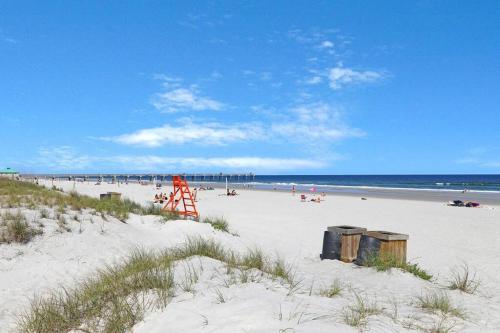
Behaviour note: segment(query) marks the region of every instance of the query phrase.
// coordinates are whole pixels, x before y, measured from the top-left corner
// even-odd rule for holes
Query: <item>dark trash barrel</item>
[[[381,241],[377,238],[366,235],[362,235],[360,241],[357,254],[357,257],[354,263],[363,267],[370,258],[377,257],[379,254],[381,246]]]
[[[362,234],[366,232],[366,228],[359,227],[347,225],[338,225],[336,226],[328,226],[327,231],[337,233],[340,237],[340,260],[344,262],[351,263],[356,259],[360,239]]]
[[[325,231],[324,233],[322,254],[321,252],[320,257],[322,259],[334,259],[339,260],[341,252],[341,235],[335,232]]]

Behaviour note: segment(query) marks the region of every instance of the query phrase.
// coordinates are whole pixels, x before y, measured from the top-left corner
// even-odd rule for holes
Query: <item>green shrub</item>
[[[392,268],[397,268],[412,274],[422,279],[427,280],[432,280],[432,275],[431,275],[421,268],[415,263],[402,263],[393,256],[387,255],[382,256],[377,253],[372,253],[374,254],[369,255],[367,259],[364,264],[369,267],[373,267],[378,271],[386,271]]]

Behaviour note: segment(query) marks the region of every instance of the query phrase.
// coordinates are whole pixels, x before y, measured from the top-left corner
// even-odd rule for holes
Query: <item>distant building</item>
[[[0,177],[6,177],[14,179],[15,178],[19,176],[19,172],[15,170],[8,167],[4,169],[0,169]]]

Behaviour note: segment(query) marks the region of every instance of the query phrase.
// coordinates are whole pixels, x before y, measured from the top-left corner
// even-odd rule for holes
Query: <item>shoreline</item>
[[[323,192],[330,196],[340,196],[359,197],[383,199],[395,199],[419,201],[441,202],[445,203],[449,201],[457,200],[478,202],[483,205],[493,205],[500,206],[500,192],[478,191],[468,191],[464,193],[458,190],[409,189],[390,188],[374,187],[364,187],[336,186],[324,191],[318,190],[315,193],[308,190],[296,190],[296,194],[316,195]],[[240,183],[228,183],[228,188],[242,189],[255,191],[276,192],[286,192],[291,193],[291,189],[277,186],[273,189],[271,185],[264,187]],[[225,185],[217,182],[189,182],[190,188],[199,187],[199,185],[210,186],[219,189],[225,188]]]
[[[445,203],[455,200],[478,202],[482,205],[489,205],[500,206],[500,192],[488,191],[477,191],[471,190],[464,193],[459,190],[413,189],[414,188],[392,188],[361,186],[337,186],[327,185],[328,188],[316,185],[316,192],[311,192],[308,185],[296,185],[296,194],[304,194],[311,196],[319,194],[323,192],[329,196],[344,197],[350,197],[405,200],[414,201],[440,202]],[[255,191],[272,192],[291,193],[291,185],[255,184],[237,182],[239,183],[228,183],[228,187],[232,189],[241,189]],[[205,181],[188,181],[189,185],[191,189],[200,187],[200,185],[207,187],[208,186],[218,189],[224,189],[226,183]],[[171,181],[163,181],[162,186],[171,186]],[[139,184],[139,182],[134,180],[127,182],[131,184]],[[61,181],[66,182],[68,180],[55,180],[55,185]],[[78,181],[75,183],[95,183],[92,181],[82,182]],[[155,186],[153,182],[144,182],[151,186]],[[103,182],[103,184],[113,184],[110,182]],[[33,181],[33,179],[24,179],[28,181]],[[47,183],[50,180],[44,179]]]

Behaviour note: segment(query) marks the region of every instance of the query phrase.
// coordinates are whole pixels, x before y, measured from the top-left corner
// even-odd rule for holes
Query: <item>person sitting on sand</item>
[[[231,195],[233,196],[237,195],[236,191],[234,189],[231,191]]]
[[[158,194],[155,194],[154,201],[156,204],[160,199],[160,198]]]
[[[314,198],[313,198],[309,201],[319,203],[321,202],[321,199],[319,195],[318,197]]]

